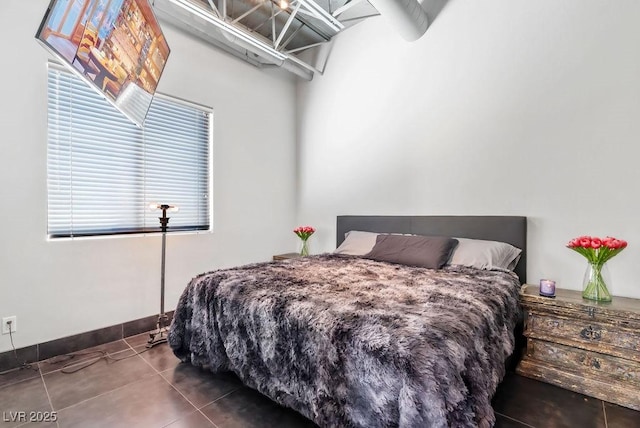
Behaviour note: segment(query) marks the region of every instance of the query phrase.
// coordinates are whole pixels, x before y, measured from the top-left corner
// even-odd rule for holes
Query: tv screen
[[[36,35],[37,40],[100,93],[126,116],[136,124],[142,126],[169,54],[170,49],[148,0],[52,0]]]

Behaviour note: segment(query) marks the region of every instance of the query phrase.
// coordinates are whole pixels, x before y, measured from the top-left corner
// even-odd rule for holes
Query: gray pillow
[[[449,259],[453,250],[459,242],[455,239],[446,237],[424,236],[411,235],[407,236],[401,235],[379,235],[372,250],[363,257],[375,260],[434,269],[438,269],[445,265]]]
[[[376,239],[379,234],[380,233],[359,231],[350,231],[345,234],[345,239],[341,244],[333,253],[360,256],[364,255],[370,252],[376,243]]]
[[[384,234],[402,235],[407,236],[412,234],[388,233],[369,232],[352,230],[345,234],[345,239],[341,244],[334,252],[336,254],[344,254],[358,256],[363,256],[371,251],[376,243],[377,236]]]
[[[460,241],[451,258],[449,264],[454,265],[461,265],[473,267],[480,269],[487,269],[500,268],[513,270],[518,263],[522,250],[503,242],[481,240],[462,238],[455,238]]]

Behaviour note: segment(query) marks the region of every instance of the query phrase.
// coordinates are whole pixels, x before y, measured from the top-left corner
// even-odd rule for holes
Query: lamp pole
[[[146,347],[150,348],[160,343],[163,343],[167,341],[168,318],[165,312],[165,267],[166,245],[166,234],[170,217],[167,217],[167,210],[175,208],[175,207],[165,204],[160,204],[153,207],[162,210],[162,217],[159,217],[161,227],[162,235],[161,266],[160,289],[160,311],[157,323],[157,329],[150,333],[150,338],[147,343]]]

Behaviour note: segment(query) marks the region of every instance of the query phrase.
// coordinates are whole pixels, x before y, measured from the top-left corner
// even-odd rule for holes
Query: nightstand
[[[298,253],[288,253],[284,254],[274,255],[273,258],[274,261],[291,259],[298,258],[302,256]]]
[[[524,285],[520,291],[521,304],[525,312],[525,323],[524,334],[527,339],[526,353],[516,370],[519,374],[640,411],[640,330],[640,300],[614,296],[611,303],[600,303],[583,299],[580,291],[556,289],[556,298],[540,297],[538,286]]]

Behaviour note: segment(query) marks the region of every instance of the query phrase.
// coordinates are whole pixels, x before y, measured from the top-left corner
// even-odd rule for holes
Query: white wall
[[[633,264],[640,254],[640,201],[637,194],[640,123],[640,28],[640,3],[633,0],[609,2],[591,0],[539,1],[510,0],[474,2],[450,0],[425,36],[415,43],[404,42],[382,18],[374,18],[347,31],[337,39],[325,75],[298,85],[297,112],[294,83],[280,73],[260,71],[168,26],[164,27],[173,52],[158,90],[215,108],[214,152],[214,234],[169,235],[167,267],[167,308],[173,308],[185,284],[193,275],[216,268],[269,259],[272,254],[292,250],[297,243],[290,228],[306,222],[320,228],[310,242],[314,253],[334,248],[336,214],[468,214],[525,215],[529,217],[529,280],[552,277],[564,288],[578,288],[586,262],[562,246],[568,239],[583,233],[618,236],[629,240],[631,246],[611,262],[614,294],[640,298]],[[0,48],[2,55],[0,102],[0,221],[3,227],[0,248],[0,317],[17,315],[19,329],[14,342],[20,347],[150,315],[158,311],[159,236],[52,242],[46,241],[46,53],[33,39],[48,0],[1,0],[0,5]],[[8,336],[0,336],[0,352],[10,349]],[[292,119],[298,115],[298,148]]]
[[[636,265],[640,252],[640,199],[638,194],[640,143],[640,2],[629,0],[610,2],[598,0],[531,1],[519,0],[466,1],[450,0],[422,39],[407,44],[381,17],[371,19],[345,32],[336,40],[325,75],[298,86],[299,124],[299,220],[321,229],[312,239],[315,251],[330,250],[335,246],[335,216],[342,214],[393,214],[524,215],[529,217],[528,280],[535,283],[542,277],[557,279],[559,287],[580,289],[586,261],[563,246],[569,239],[582,234],[611,235],[629,240],[630,246],[610,262],[614,295],[640,297]]]
[[[14,344],[21,347],[151,315],[159,311],[160,236],[47,242],[46,138],[46,62],[50,56],[35,41],[34,36],[49,0],[1,0],[0,5],[0,50],[2,54],[0,104],[0,203],[0,220],[3,232],[0,243],[0,317],[16,315],[19,322]],[[194,275],[216,268],[269,259],[274,254],[295,249],[296,242],[291,230],[295,225],[295,126],[290,119],[295,113],[295,83],[281,73],[264,72],[219,52],[169,26],[164,27],[172,52],[158,89],[162,92],[213,107],[215,111],[214,136],[214,234],[169,235],[167,252],[167,309],[173,309],[185,285]],[[0,352],[10,349],[9,336],[0,336]]]

